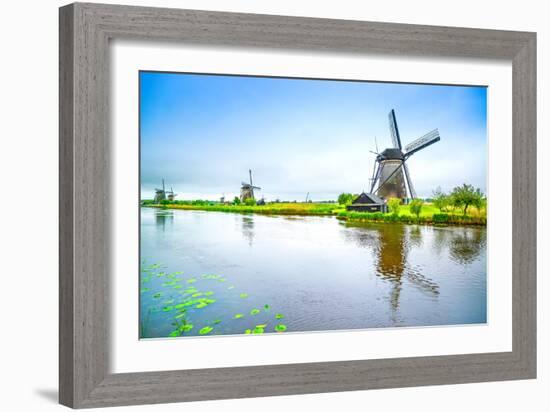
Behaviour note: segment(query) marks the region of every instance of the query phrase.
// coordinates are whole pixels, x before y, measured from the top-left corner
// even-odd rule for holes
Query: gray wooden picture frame
[[[76,408],[282,395],[535,378],[536,368],[536,39],[535,33],[263,15],[77,3],[60,8],[60,222],[59,395],[61,404]],[[109,40],[118,38],[184,42],[188,44],[241,46],[355,53],[372,53],[505,59],[513,65],[513,244],[513,348],[510,352],[368,360],[154,372],[114,374],[109,373],[108,315],[109,307],[109,147]]]

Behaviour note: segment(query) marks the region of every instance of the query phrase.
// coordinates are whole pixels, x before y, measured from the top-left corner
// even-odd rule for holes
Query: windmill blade
[[[405,147],[405,156],[408,157],[415,153],[440,140],[440,135],[438,129],[435,129],[430,132],[412,142]]]
[[[375,162],[375,165],[376,171],[373,178],[372,179],[370,193],[374,193],[374,189],[379,178],[379,177],[381,170],[381,165],[377,162]]]
[[[416,194],[414,187],[411,180],[409,171],[408,166],[404,161],[403,166],[403,168],[405,176],[406,181],[408,186],[410,195],[412,196],[410,197],[414,199],[417,197]]]
[[[253,186],[249,186],[253,189],[256,189],[261,190],[261,187]]]
[[[389,124],[392,140],[392,141],[394,148],[397,148],[401,150],[402,148],[399,131],[396,120],[395,113],[394,109],[392,109],[388,115],[389,119]]]

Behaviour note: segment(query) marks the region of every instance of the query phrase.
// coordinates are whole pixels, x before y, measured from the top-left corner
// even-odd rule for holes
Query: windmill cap
[[[379,155],[380,160],[403,160],[404,158],[403,152],[400,149],[396,148],[387,148],[381,153]]]

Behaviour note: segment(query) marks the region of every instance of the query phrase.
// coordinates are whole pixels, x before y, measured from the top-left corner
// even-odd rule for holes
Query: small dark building
[[[387,207],[384,200],[375,195],[371,193],[367,194],[363,192],[349,205],[345,208],[349,211],[368,212],[386,212]]]

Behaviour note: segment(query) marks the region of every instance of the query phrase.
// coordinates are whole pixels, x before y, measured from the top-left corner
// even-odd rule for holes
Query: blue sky
[[[262,188],[257,196],[265,195],[266,200],[304,200],[308,191],[312,200],[329,200],[344,192],[358,193],[368,189],[374,161],[375,137],[380,151],[391,146],[387,112],[395,109],[403,146],[435,128],[439,128],[441,141],[413,155],[408,161],[411,177],[418,195],[426,197],[438,186],[448,190],[463,183],[470,183],[486,192],[486,87],[476,87],[246,77],[140,72],[141,186],[142,198],[151,198],[162,179],[178,193],[178,199],[217,199],[223,194],[229,198],[238,195],[241,181],[247,180],[249,167],[253,170],[254,183]]]

